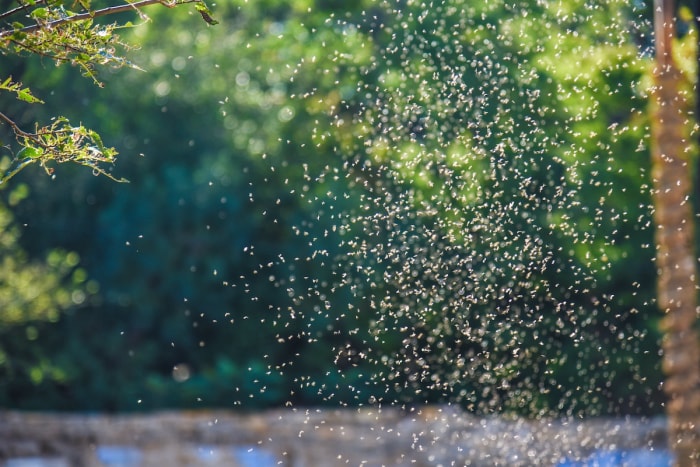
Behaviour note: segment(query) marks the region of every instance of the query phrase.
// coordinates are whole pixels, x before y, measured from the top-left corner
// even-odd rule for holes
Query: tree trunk
[[[656,65],[654,74],[655,82],[652,103],[652,167],[656,252],[658,276],[658,303],[665,316],[662,322],[664,359],[663,367],[666,377],[664,388],[668,397],[667,412],[669,427],[669,447],[675,453],[677,466],[700,466],[700,342],[696,328],[697,314],[696,259],[694,251],[693,212],[690,199],[691,186],[689,123],[689,105],[681,90],[683,76],[675,64],[672,55],[672,40],[675,35],[674,15],[675,9],[672,0],[655,0]]]

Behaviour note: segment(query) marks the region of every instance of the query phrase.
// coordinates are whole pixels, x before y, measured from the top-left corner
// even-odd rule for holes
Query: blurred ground
[[[407,410],[370,408],[358,410],[323,410],[311,409],[277,410],[248,414],[225,411],[166,412],[143,415],[98,415],[0,412],[0,465],[4,467],[93,467],[112,466],[129,467],[174,466],[263,467],[277,465],[300,467],[345,465],[366,466],[437,466],[459,465],[482,466],[505,465],[513,466],[550,465],[573,467],[592,465],[669,466],[670,459],[665,447],[665,420],[661,418],[648,419],[532,420],[498,418],[478,418],[451,407],[429,406]]]

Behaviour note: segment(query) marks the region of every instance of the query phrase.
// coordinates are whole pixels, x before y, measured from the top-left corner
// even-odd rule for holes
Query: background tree
[[[676,454],[676,464],[680,466],[694,466],[700,462],[700,353],[700,337],[697,332],[697,272],[694,242],[694,219],[691,198],[691,143],[688,127],[688,117],[692,102],[688,95],[683,74],[676,64],[673,44],[676,39],[676,12],[673,0],[656,0],[655,6],[656,65],[654,71],[655,85],[653,96],[652,147],[654,191],[653,195],[655,211],[658,282],[658,302],[665,315],[662,325],[665,332],[663,343],[664,355],[663,367],[666,374],[664,389],[669,398],[667,409],[669,421],[669,444]]]
[[[28,347],[23,327],[2,330],[8,361],[20,361],[42,380],[0,369],[0,403],[8,407],[135,411],[162,407],[398,404],[453,402],[479,413],[507,410],[530,415],[644,414],[662,412],[654,277],[645,104],[646,43],[629,35],[631,23],[645,39],[645,11],[628,2],[484,2],[447,0],[427,11],[420,2],[231,0],[217,4],[218,28],[196,28],[186,9],[152,9],[158,28],[131,28],[123,32],[127,42],[143,45],[130,55],[148,74],[124,67],[100,74],[106,88],[83,86],[74,67],[47,70],[43,61],[27,61],[21,81],[45,85],[37,90],[50,106],[103,132],[128,161],[117,168],[130,185],[107,184],[70,166],[55,169],[56,180],[35,176],[36,167],[17,174],[16,182],[31,181],[32,193],[14,209],[28,257],[41,259],[54,247],[78,252],[87,275],[101,286],[92,299],[63,313],[58,322],[31,323],[36,337]],[[31,106],[34,121],[50,117],[41,106]],[[173,375],[174,366],[189,368],[188,378]]]

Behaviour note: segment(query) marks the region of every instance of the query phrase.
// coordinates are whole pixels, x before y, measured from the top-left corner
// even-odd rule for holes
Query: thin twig
[[[23,10],[26,10],[31,5],[23,4],[19,4],[21,5],[5,12],[0,14],[0,19],[3,19],[13,15],[14,14]],[[45,0],[36,0],[35,5],[43,4]]]
[[[38,161],[35,159],[27,158],[21,162],[15,167],[7,172],[4,176],[0,176],[0,185],[4,184],[12,178],[29,165]]]
[[[85,20],[99,17],[138,9],[147,6],[155,4],[160,4],[169,7],[189,3],[196,3],[202,0],[178,0],[171,3],[160,0],[141,0],[141,1],[109,7],[91,12],[82,13],[52,21],[40,24],[31,25],[17,30],[8,30],[0,31],[0,38],[10,35],[17,31],[29,34],[37,31],[41,29],[50,29],[66,23]]]
[[[0,112],[0,119],[10,126],[14,133],[20,136],[30,138],[35,136],[35,135],[28,133],[24,131],[10,118],[4,114],[5,113]]]
[[[22,161],[16,166],[5,174],[0,176],[0,185],[5,183],[16,175],[27,166],[37,161],[31,158],[27,158]],[[11,127],[12,130],[17,136],[35,139],[35,135],[23,131],[11,118],[7,117],[4,113],[0,112],[0,119]]]
[[[51,151],[55,151],[55,147],[44,143],[40,137],[49,134],[54,134],[58,135],[67,133],[69,130],[47,130],[43,128],[36,133],[27,132],[23,130],[9,117],[0,111],[0,120],[9,125],[16,137],[20,138],[24,138],[31,141],[44,149]]]

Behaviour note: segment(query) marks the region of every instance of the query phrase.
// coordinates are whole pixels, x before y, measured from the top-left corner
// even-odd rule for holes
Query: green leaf
[[[195,7],[202,17],[204,21],[211,25],[215,25],[219,22],[215,20],[211,17],[211,12],[207,6],[203,2],[199,2],[195,3]]]
[[[30,146],[26,146],[20,150],[17,154],[17,159],[24,159],[28,158],[31,159],[35,159],[40,157],[44,154],[40,149]]]
[[[10,37],[14,40],[17,41],[22,41],[27,37],[26,33],[20,30],[15,30]]]
[[[101,138],[98,133],[93,130],[88,130],[88,137],[92,139],[99,148],[100,150],[104,151],[105,147]]]
[[[43,19],[47,18],[49,12],[47,8],[37,8],[31,12],[30,16],[36,19]]]
[[[17,97],[21,100],[30,103],[42,103],[44,102],[32,95],[31,91],[29,89],[25,88],[26,89],[21,89],[17,90]]]

